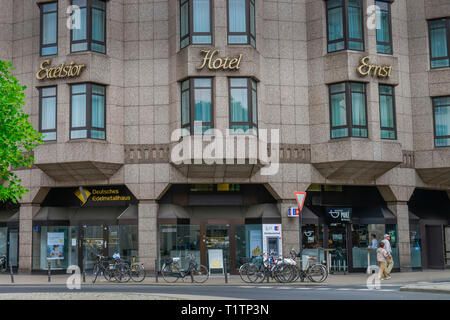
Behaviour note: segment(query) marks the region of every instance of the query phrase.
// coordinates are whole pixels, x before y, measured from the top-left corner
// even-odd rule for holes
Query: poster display
[[[47,235],[47,259],[50,260],[60,260],[64,259],[64,232],[48,232]]]
[[[208,249],[208,257],[209,269],[224,269],[223,258],[223,250],[221,249]]]
[[[249,256],[257,256],[262,254],[261,242],[262,236],[262,231],[260,230],[250,230],[250,252]]]

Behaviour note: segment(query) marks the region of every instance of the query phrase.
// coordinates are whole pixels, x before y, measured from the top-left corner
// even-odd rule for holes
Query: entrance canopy
[[[69,221],[73,222],[86,221],[113,221],[118,219],[120,215],[127,211],[128,207],[84,207],[80,208],[56,207],[42,207],[38,212],[33,219],[33,221],[41,221],[39,222],[48,221]]]
[[[387,208],[383,206],[379,205],[378,206],[358,207],[354,207],[352,214],[352,223],[361,224],[397,224],[397,220],[394,214]]]

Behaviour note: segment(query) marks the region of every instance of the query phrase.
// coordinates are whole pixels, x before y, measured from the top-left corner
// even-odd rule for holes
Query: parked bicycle
[[[107,257],[101,255],[97,255],[97,259],[94,265],[93,270],[94,279],[93,280],[93,284],[96,281],[99,274],[103,274],[104,278],[108,281],[112,281],[111,280],[113,273],[111,268],[110,267],[110,259]]]
[[[309,279],[310,281],[320,283],[325,281],[328,276],[328,272],[327,268],[324,264],[320,263],[314,263],[318,259],[315,257],[308,257],[306,261],[306,265],[303,269],[303,262],[300,258],[299,263],[295,266],[296,274],[292,281],[296,281],[300,278],[302,282],[306,279]],[[296,260],[299,256],[293,248],[290,252],[291,259]]]
[[[6,255],[2,255],[1,257],[0,255],[0,270],[2,273],[6,271],[7,265],[7,259]]]
[[[175,283],[179,278],[183,279],[187,276],[190,276],[192,281],[198,283],[203,283],[208,280],[209,276],[209,272],[206,266],[197,263],[194,254],[188,254],[187,258],[189,262],[187,270],[180,271],[176,264],[174,263],[174,259],[168,257],[164,259],[164,262],[161,271],[163,277],[166,282],[171,283]]]
[[[271,278],[278,282],[282,283],[291,282],[295,275],[295,270],[290,262],[285,259],[275,257],[272,252],[266,259],[263,255],[257,256],[253,256],[251,262],[248,262],[241,266],[240,270],[240,274],[241,278],[244,282],[256,283],[260,283],[267,279]]]
[[[145,279],[146,275],[143,262],[141,264],[134,262],[133,261],[130,265],[130,276],[133,282],[141,282]]]
[[[94,278],[93,283],[97,280],[98,275],[103,274],[103,275],[107,281],[116,282],[127,282],[131,279],[133,281],[138,282],[142,282],[145,278],[146,274],[145,273],[144,265],[134,262],[130,263],[122,259],[121,258],[119,253],[115,253],[112,258],[106,257],[101,255],[97,255],[97,260],[94,265],[93,272]]]

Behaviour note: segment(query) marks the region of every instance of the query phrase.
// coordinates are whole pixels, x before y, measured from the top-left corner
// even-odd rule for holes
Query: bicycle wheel
[[[199,283],[203,283],[208,280],[209,276],[209,272],[205,265],[198,265],[200,266],[196,269],[191,271],[193,279],[194,282]]]
[[[161,270],[161,273],[165,281],[169,283],[173,283],[177,281],[181,276],[181,274],[177,267],[175,265],[171,264],[164,264]]]
[[[102,270],[104,278],[108,281],[113,282],[115,282],[116,281],[114,273],[114,267],[111,267],[108,262],[108,264],[103,266],[103,270]]]
[[[273,274],[276,281],[281,283],[285,283],[290,282],[293,278],[293,274],[292,270],[291,265],[283,263],[284,264],[277,265],[274,269],[274,270]]]
[[[251,264],[249,263],[244,263],[239,269],[239,273],[241,278],[243,282],[249,283],[251,282],[248,277],[248,269],[249,269]]]
[[[264,266],[258,266],[254,264],[250,264],[250,265],[247,271],[247,276],[250,282],[253,283],[260,283],[264,281],[266,273]]]
[[[146,273],[145,275],[145,270],[142,265],[141,265],[136,264],[131,266],[131,279],[135,282],[141,282],[145,279]]]
[[[127,263],[121,262],[117,264],[116,263],[114,275],[116,280],[119,282],[123,283],[128,282],[131,278],[130,266]]]
[[[312,265],[314,266],[310,266],[307,271],[307,278],[313,282],[322,282],[326,279],[327,275],[326,270],[320,265]]]

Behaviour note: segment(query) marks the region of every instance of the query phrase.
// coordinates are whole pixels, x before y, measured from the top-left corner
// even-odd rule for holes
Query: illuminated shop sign
[[[366,55],[366,57],[361,58],[359,67],[357,69],[358,74],[362,76],[372,76],[372,77],[376,76],[380,78],[388,78],[391,76],[392,66],[387,65],[383,65],[369,64],[370,57]]]
[[[51,79],[58,79],[78,77],[81,73],[85,65],[81,64],[77,65],[72,61],[68,66],[64,63],[58,66],[50,66],[52,60],[48,59],[43,61],[40,65],[40,70],[36,73],[36,77],[38,80]]]
[[[334,208],[328,208],[326,209],[327,215],[327,219],[329,223],[346,223],[351,222],[352,208],[338,208],[332,207]]]
[[[210,70],[240,70],[240,64],[243,54],[239,54],[239,56],[233,58],[229,57],[219,58],[214,56],[219,54],[219,50],[201,50],[200,52],[204,55],[202,65],[196,68],[200,70],[206,67]]]

